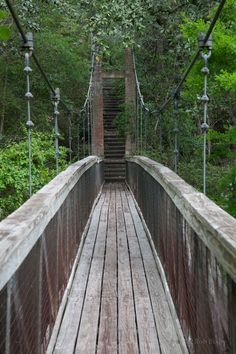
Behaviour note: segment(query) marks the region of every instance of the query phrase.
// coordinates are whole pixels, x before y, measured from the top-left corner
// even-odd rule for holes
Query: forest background
[[[198,33],[207,29],[220,1],[190,0],[175,1],[171,0],[113,0],[109,1],[69,0],[11,0],[25,30],[33,32],[35,52],[54,87],[60,87],[63,100],[72,111],[78,112],[82,105],[86,95],[90,73],[91,49],[91,36],[104,66],[108,70],[122,69],[124,64],[124,47],[134,47],[138,74],[142,93],[146,103],[150,110],[160,107],[172,92],[196,50]],[[236,216],[236,22],[236,1],[228,0],[214,30],[212,55],[209,61],[210,74],[208,92],[210,99],[208,116],[210,128],[207,135],[207,195],[233,216]],[[28,197],[28,173],[25,90],[24,55],[20,48],[19,35],[3,1],[0,2],[0,220],[21,205]],[[202,177],[202,137],[201,124],[203,120],[203,106],[199,99],[203,92],[202,60],[197,61],[181,92],[179,119],[179,174],[189,183],[201,191]],[[53,120],[53,108],[50,98],[50,94],[36,67],[32,61],[31,88],[34,97],[32,103],[32,119],[34,123],[32,134],[33,171],[33,191],[35,192],[55,175]],[[154,115],[148,116],[147,134],[148,138],[143,154],[163,163],[173,169],[173,130],[174,124],[173,105],[170,105],[161,118],[162,140],[162,154],[160,150],[158,134],[154,129],[158,116]],[[61,105],[59,122],[61,151],[60,160],[60,171],[68,165],[68,113]],[[77,137],[77,116],[73,115],[72,134]],[[77,160],[76,138],[73,143],[73,159]],[[126,121],[121,119],[119,128],[126,131]]]

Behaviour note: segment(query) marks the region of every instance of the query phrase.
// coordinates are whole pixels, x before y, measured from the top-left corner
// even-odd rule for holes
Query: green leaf
[[[2,10],[0,10],[0,19],[3,19],[7,17],[8,16],[7,12],[6,12]]]
[[[10,36],[10,29],[6,26],[1,26],[0,29],[0,40],[7,40]]]

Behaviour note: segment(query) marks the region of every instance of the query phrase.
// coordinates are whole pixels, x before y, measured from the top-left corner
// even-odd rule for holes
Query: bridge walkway
[[[152,250],[146,234],[145,229],[131,194],[125,184],[106,183],[92,215],[79,262],[75,274],[65,310],[62,318],[53,352],[66,354],[79,353],[83,354],[104,353],[125,353],[129,354],[142,353],[182,353],[175,325],[168,304]]]

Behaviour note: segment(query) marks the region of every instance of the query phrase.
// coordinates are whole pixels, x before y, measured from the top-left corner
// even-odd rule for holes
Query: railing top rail
[[[195,232],[214,255],[222,266],[225,271],[230,275],[232,279],[236,282],[236,220],[203,194],[188,184],[175,173],[168,168],[148,158],[141,156],[136,156],[128,159],[128,161],[133,162],[139,165],[151,175],[164,189],[181,213],[185,219]]]
[[[51,181],[26,202],[18,209],[0,223],[0,291],[22,263],[37,241],[50,221],[59,209],[69,193],[86,170],[101,160],[96,156],[90,156],[71,165]]]

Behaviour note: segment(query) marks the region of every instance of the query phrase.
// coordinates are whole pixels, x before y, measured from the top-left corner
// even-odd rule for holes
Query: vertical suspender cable
[[[28,151],[29,171],[29,195],[31,198],[32,192],[32,162],[31,141],[31,129],[34,125],[32,121],[31,120],[31,106],[30,102],[33,97],[32,93],[30,91],[30,74],[32,71],[31,67],[29,62],[32,51],[29,51],[31,52],[25,54],[25,66],[24,71],[26,74],[26,91],[27,89],[25,96],[27,100],[27,120],[26,125],[27,129],[28,147]]]

